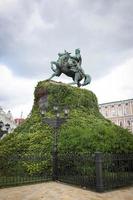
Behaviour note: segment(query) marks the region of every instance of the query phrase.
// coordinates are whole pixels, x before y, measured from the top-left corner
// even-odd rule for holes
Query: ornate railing
[[[133,184],[133,154],[104,154],[100,152],[96,152],[95,154],[81,153],[69,153],[71,152],[62,154],[60,153],[51,155],[39,154],[24,154],[23,156],[15,155],[10,156],[6,157],[4,156],[0,156],[0,187],[15,185],[40,182],[48,181],[52,180],[56,181],[56,180],[67,183],[77,185],[83,187],[90,188],[98,192],[102,192],[114,188],[131,185]]]
[[[24,156],[13,155],[9,157],[0,156],[0,187],[23,184],[30,183],[40,182],[52,180],[52,160],[50,156],[41,155],[37,154],[32,154],[30,155],[22,155]]]

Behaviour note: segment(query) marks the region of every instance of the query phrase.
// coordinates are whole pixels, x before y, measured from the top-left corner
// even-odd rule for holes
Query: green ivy
[[[58,143],[58,151],[63,153],[66,152],[84,152],[93,153],[97,151],[113,153],[126,153],[133,152],[133,135],[127,130],[117,126],[110,121],[104,118],[100,113],[98,107],[97,99],[94,93],[88,90],[70,86],[68,84],[56,83],[52,81],[40,81],[35,89],[35,93],[34,104],[31,112],[31,116],[25,120],[25,121],[22,125],[18,126],[13,133],[0,140],[0,158],[5,159],[5,162],[8,160],[6,158],[12,157],[14,154],[22,157],[28,155],[36,154],[36,153],[47,156],[47,158],[50,158],[52,149],[53,141],[53,129],[47,125],[42,122],[42,117],[39,110],[38,103],[38,99],[37,92],[40,88],[44,89],[48,91],[48,110],[46,116],[49,117],[54,117],[53,109],[53,105],[58,103],[60,105],[69,105],[70,112],[69,115],[69,119],[63,124],[59,130]],[[40,166],[39,161],[36,163],[32,162],[30,163],[26,162],[23,166],[30,174],[34,173],[40,170],[51,166],[51,159],[47,159],[47,162],[43,162]],[[3,161],[3,165],[6,171],[6,165]],[[49,171],[51,168],[49,167]]]

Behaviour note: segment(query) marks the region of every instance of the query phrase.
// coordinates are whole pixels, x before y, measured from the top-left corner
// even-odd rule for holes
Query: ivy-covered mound
[[[98,107],[97,99],[93,92],[85,89],[79,88],[74,87],[67,84],[59,83],[52,81],[40,81],[35,89],[34,97],[34,104],[30,115],[21,126],[18,127],[15,131],[4,138],[0,142],[0,155],[6,155],[10,156],[14,154],[16,155],[36,153],[42,153],[45,155],[50,155],[53,145],[53,129],[49,126],[43,122],[43,117],[54,117],[53,106],[58,104],[61,108],[64,106],[69,106],[69,117],[67,121],[63,124],[59,130],[58,141],[58,152],[87,152],[92,153],[98,151],[104,152],[115,153],[133,152],[133,136],[127,130],[117,126],[110,121],[104,118],[100,113]],[[45,114],[40,114],[40,110],[46,110]]]
[[[52,169],[51,158],[53,146],[54,138],[54,131],[51,127],[44,123],[43,118],[46,117],[54,118],[55,114],[53,110],[53,105],[59,105],[61,109],[65,106],[69,106],[70,114],[69,112],[69,117],[65,123],[61,126],[58,132],[58,152],[62,153],[67,152],[85,153],[83,152],[93,153],[97,151],[112,153],[127,153],[133,152],[133,136],[126,130],[122,128],[117,126],[110,121],[104,118],[100,113],[98,107],[97,99],[95,95],[90,91],[83,89],[77,88],[66,84],[49,81],[43,81],[38,83],[37,87],[35,88],[34,99],[34,104],[30,115],[23,124],[16,128],[14,132],[8,135],[0,141],[0,176],[12,176],[19,169],[19,173],[23,174],[27,173],[31,175],[38,173],[42,174],[44,171],[50,173]],[[34,158],[35,155],[41,155],[42,157],[35,159]],[[41,114],[43,110],[46,113]]]

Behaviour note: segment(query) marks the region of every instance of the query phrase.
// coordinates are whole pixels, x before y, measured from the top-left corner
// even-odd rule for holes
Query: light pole
[[[58,168],[58,163],[57,158],[58,160],[57,156],[58,152],[57,147],[58,131],[58,130],[60,127],[68,118],[69,109],[65,106],[63,109],[64,113],[63,117],[61,117],[61,112],[59,110],[59,106],[53,106],[53,109],[55,113],[55,118],[44,117],[43,120],[43,122],[51,126],[54,130],[54,135],[53,150],[53,180],[57,180],[58,178],[58,172],[57,174]]]

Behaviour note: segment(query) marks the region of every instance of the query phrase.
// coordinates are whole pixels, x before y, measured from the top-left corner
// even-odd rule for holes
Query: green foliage
[[[26,159],[26,156],[24,160],[23,158],[22,166],[23,170],[24,168],[26,172],[30,175],[34,175],[38,174],[36,175],[44,174],[44,171],[46,175],[46,173],[50,173],[52,170],[51,155],[44,157],[41,155],[40,158],[38,154],[35,158],[35,155],[31,155],[33,156],[30,156],[30,159]],[[39,158],[41,159],[38,159]]]
[[[14,155],[20,158],[20,160],[24,157],[26,157],[30,155],[36,155],[38,156],[39,154],[43,155],[42,160],[46,155],[47,157],[47,162],[44,163],[40,165],[40,159],[36,162],[33,161],[29,163],[28,161],[21,163],[21,168],[23,168],[30,174],[34,173],[36,171],[41,168],[46,170],[48,165],[51,166],[51,161],[50,159],[51,155],[50,155],[52,148],[53,137],[51,128],[43,124],[37,107],[35,106],[34,105],[31,115],[31,117],[27,119],[24,123],[17,128],[15,129],[14,133],[10,134],[4,138],[0,141],[0,161],[2,161],[2,165],[0,165],[0,171],[2,171],[5,175],[5,172],[9,174],[11,174],[18,165],[18,162],[14,160]],[[12,157],[13,158],[10,163],[9,162],[9,161]],[[49,167],[49,170],[51,170],[51,167]],[[8,166],[7,164],[8,161]]]
[[[75,113],[74,117],[73,115],[73,120],[70,121],[61,128],[59,136],[59,152],[67,152],[65,151],[72,152],[84,152],[93,153],[97,151],[99,151],[107,153],[126,153],[133,152],[133,137],[128,131],[128,130],[123,129],[104,119],[95,117],[96,116],[92,115],[87,116],[84,112],[84,116],[80,117],[79,113]]]
[[[0,141],[0,158],[3,162],[1,169],[5,168],[6,172],[6,165],[7,159],[11,157],[15,154],[23,158],[24,155],[40,154],[48,157],[47,161],[40,164],[40,161],[34,162],[24,162],[22,165],[29,174],[33,174],[44,169],[51,170],[51,153],[53,141],[53,129],[47,125],[42,122],[42,117],[39,112],[37,91],[41,88],[48,91],[48,108],[47,112],[46,117],[54,117],[53,108],[53,104],[65,105],[69,105],[70,111],[69,118],[59,130],[58,147],[59,152],[86,152],[93,153],[97,151],[107,152],[112,153],[116,153],[133,152],[133,137],[128,131],[117,126],[107,120],[99,113],[97,99],[95,95],[90,91],[74,87],[64,84],[60,83],[60,84],[50,81],[43,81],[39,82],[35,90],[35,95],[34,104],[31,112],[31,116],[11,134],[6,137]],[[11,165],[14,167],[14,163],[12,161]]]

